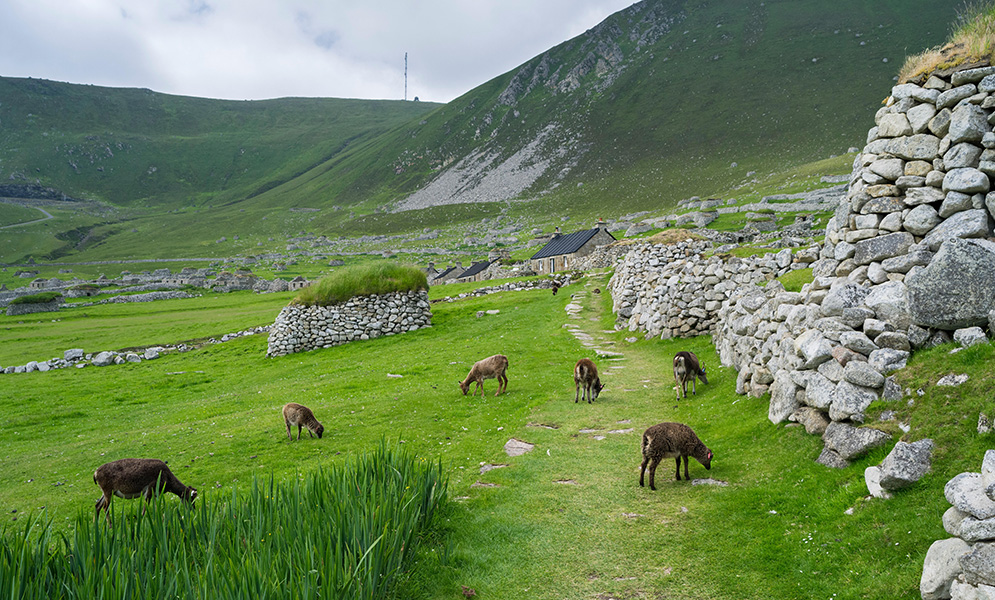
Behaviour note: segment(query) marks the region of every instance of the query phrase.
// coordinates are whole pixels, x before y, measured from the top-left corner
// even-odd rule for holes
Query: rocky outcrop
[[[294,304],[286,306],[280,313],[270,331],[267,356],[278,356],[338,345],[352,341],[365,340],[412,331],[431,325],[431,313],[426,290],[376,295],[358,296],[344,302],[327,306],[305,306]]]

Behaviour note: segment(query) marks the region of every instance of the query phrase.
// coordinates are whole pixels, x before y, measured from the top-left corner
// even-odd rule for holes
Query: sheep
[[[684,459],[684,480],[690,480],[688,469],[689,456],[693,457],[709,471],[713,454],[699,439],[692,429],[685,424],[668,422],[655,425],[650,427],[642,434],[642,450],[643,460],[641,465],[639,482],[640,486],[644,486],[644,473],[649,463],[649,485],[651,490],[655,490],[655,471],[660,461],[664,458],[676,458],[676,480],[681,481],[680,472],[681,460]]]
[[[700,364],[698,358],[693,352],[685,351],[677,352],[673,362],[674,374],[677,383],[677,399],[686,398],[686,387],[689,380],[692,384],[692,393],[696,395],[696,380],[700,379],[704,384],[708,383],[704,365]]]
[[[148,503],[154,496],[164,491],[172,493],[192,504],[197,497],[196,489],[182,484],[163,461],[156,459],[125,458],[101,465],[93,474],[94,482],[102,489],[102,494],[96,501],[95,521],[99,515],[100,510],[105,510],[107,521],[110,525],[109,505],[113,496],[130,499],[143,495]]]
[[[552,295],[556,296],[558,291],[560,287],[560,285],[559,284],[554,282],[552,286]]]
[[[479,390],[482,398],[484,394],[483,389],[483,380],[497,377],[499,383],[499,387],[495,395],[496,396],[507,389],[508,380],[506,374],[509,362],[507,357],[503,355],[498,354],[479,361],[475,363],[464,381],[459,384],[464,396],[466,396],[471,382],[476,382],[477,387],[474,391],[473,396]]]
[[[284,405],[282,412],[288,437],[293,442],[292,426],[298,426],[298,440],[300,440],[303,426],[308,428],[309,434],[312,438],[316,435],[320,440],[324,430],[322,423],[318,422],[313,413],[310,409],[300,404],[291,402]]]
[[[604,387],[599,378],[596,366],[590,359],[582,358],[576,364],[574,370],[575,392],[575,403],[579,401],[581,385],[583,385],[584,394],[584,398],[590,403],[599,396]]]

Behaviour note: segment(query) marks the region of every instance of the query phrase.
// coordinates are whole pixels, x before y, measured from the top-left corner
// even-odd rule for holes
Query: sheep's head
[[[606,387],[600,382],[600,378],[594,382],[594,385],[592,390],[594,399],[597,399],[600,393]]]
[[[196,489],[192,487],[187,487],[182,497],[185,500],[191,504],[193,504],[196,499],[198,495]]]
[[[711,461],[713,457],[713,454],[709,449],[706,454],[706,460],[701,464],[707,469],[705,470],[710,470]]]
[[[704,365],[700,365],[700,371],[698,376],[702,382],[702,383],[706,384],[708,383],[706,374],[706,370]]]
[[[319,439],[321,439],[323,434],[324,429],[323,425],[319,423],[317,428],[315,429],[315,433]]]
[[[466,396],[468,392],[470,385],[468,382],[461,382],[458,384],[464,396]]]

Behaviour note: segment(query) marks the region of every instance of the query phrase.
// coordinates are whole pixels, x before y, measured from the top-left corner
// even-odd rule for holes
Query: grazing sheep
[[[496,396],[507,389],[508,380],[506,374],[509,362],[507,357],[503,355],[498,354],[479,361],[475,363],[464,381],[459,384],[464,396],[466,396],[471,382],[476,382],[477,386],[473,393],[474,397],[479,389],[482,398],[483,396],[483,380],[497,377],[499,383],[499,387],[495,395]]]
[[[298,426],[298,440],[300,440],[303,426],[308,428],[309,434],[312,438],[316,435],[320,440],[324,429],[322,424],[318,422],[313,413],[309,408],[297,403],[288,403],[283,407],[282,412],[287,430],[288,438],[293,442],[292,431],[292,426]]]
[[[600,294],[601,292],[600,288],[595,288],[593,291],[594,294]]]
[[[581,385],[583,385],[584,394],[584,398],[590,403],[599,396],[604,387],[600,380],[596,366],[590,359],[584,358],[577,362],[574,369],[575,392],[575,403],[579,401]]]
[[[704,366],[700,364],[698,358],[693,352],[683,351],[677,353],[673,361],[674,375],[677,382],[677,399],[686,398],[686,388],[689,381],[692,383],[692,393],[696,395],[696,380],[700,379],[704,384],[708,383]]]
[[[651,490],[655,490],[655,471],[660,461],[664,458],[676,458],[676,479],[681,481],[680,472],[681,460],[684,459],[684,479],[689,480],[688,468],[689,456],[693,457],[709,471],[713,454],[699,439],[692,429],[686,425],[678,423],[662,423],[649,427],[642,436],[642,450],[643,460],[641,466],[639,484],[644,487],[644,473],[649,463],[649,483]]]
[[[560,286],[557,282],[552,285],[552,293],[554,296],[557,295],[558,289],[559,291]]]
[[[105,510],[108,523],[110,523],[109,505],[113,496],[129,499],[144,496],[147,501],[151,501],[152,497],[164,491],[172,493],[193,504],[197,496],[196,489],[182,484],[169,469],[165,462],[155,459],[126,458],[104,464],[97,469],[93,476],[94,481],[102,490],[102,496],[97,499],[95,519],[99,516],[100,510]]]

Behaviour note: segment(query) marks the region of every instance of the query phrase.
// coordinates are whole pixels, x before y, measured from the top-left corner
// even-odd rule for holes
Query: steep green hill
[[[256,102],[230,102],[166,96],[143,90],[112,90],[31,80],[0,79],[0,180],[49,185],[73,197],[96,198],[130,209],[115,216],[83,219],[74,213],[0,237],[0,261],[72,256],[79,260],[151,256],[223,256],[283,248],[288,237],[304,232],[333,236],[410,232],[474,222],[503,213],[543,226],[563,216],[610,218],[641,210],[668,210],[682,197],[725,194],[745,182],[861,146],[877,111],[906,55],[943,42],[956,15],[954,2],[923,0],[645,0],[443,106],[420,103],[289,99]],[[237,235],[240,243],[223,247],[214,242]],[[71,229],[78,233],[57,239],[52,234]]]
[[[165,209],[245,200],[276,186],[370,138],[432,110],[437,104],[412,102],[291,98],[261,101],[225,101],[166,95],[142,89],[118,89],[38,80],[0,77],[0,176],[8,187],[37,183],[56,188],[69,196],[100,200],[119,206]],[[2,195],[17,195],[10,188]]]

